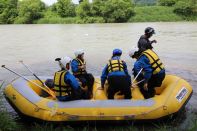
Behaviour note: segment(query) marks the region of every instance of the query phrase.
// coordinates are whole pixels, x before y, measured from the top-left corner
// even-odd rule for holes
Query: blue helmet
[[[113,56],[118,55],[118,56],[122,55],[122,51],[119,49],[114,49],[113,52]]]

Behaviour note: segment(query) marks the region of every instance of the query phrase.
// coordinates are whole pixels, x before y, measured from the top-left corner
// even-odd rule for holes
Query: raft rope
[[[166,108],[167,107],[166,104],[169,100],[170,98],[170,93],[171,95],[173,88],[174,90],[173,86],[174,88],[178,83],[180,79],[181,81],[181,78],[178,78],[174,84],[172,84],[170,88],[171,88],[171,89],[168,94],[167,97],[167,98],[164,103],[164,104],[156,108],[146,112],[144,112],[140,114],[136,115],[137,116],[141,115],[145,115],[154,111],[160,108],[164,108],[165,107]],[[166,109],[165,108],[165,110],[166,110]]]
[[[180,79],[181,81],[181,78],[177,79],[175,83],[171,85],[170,89],[171,87],[171,89],[168,94],[167,97],[168,99],[165,100],[164,104],[154,109],[153,109],[150,111],[145,112],[138,114],[134,115],[136,114],[126,114],[121,116],[119,115],[96,115],[92,116],[86,115],[70,114],[69,114],[65,112],[57,112],[58,103],[57,102],[53,105],[55,106],[51,108],[53,109],[48,110],[50,109],[46,109],[40,108],[35,104],[33,105],[37,106],[35,107],[40,109],[38,110],[45,110],[51,112],[51,117],[55,116],[56,115],[64,115],[70,117],[105,117],[103,116],[108,117],[126,117],[135,118],[136,116],[145,115],[146,115],[158,109],[165,107],[166,103],[169,101],[170,97],[169,97],[171,93],[174,88],[172,87],[175,87],[178,83]],[[99,88],[96,89],[99,90]]]
[[[126,114],[121,116],[119,115],[97,115],[91,116],[87,115],[83,115],[71,114],[73,115],[69,114],[68,114],[64,112],[61,114],[67,115],[73,117],[71,116],[86,117],[103,117],[101,116],[110,117],[120,117],[131,116],[132,118],[132,115],[135,119],[136,116],[145,115],[146,115],[152,112],[161,108],[163,108],[164,110],[166,110],[168,108],[165,106],[166,104],[169,100],[170,99],[170,95],[175,86],[178,84],[179,80],[181,80],[181,78],[178,78],[175,83],[171,85],[170,89],[171,89],[168,94],[167,97],[168,99],[165,100],[164,104],[160,105],[162,106],[156,107],[156,108],[149,111],[138,114],[134,115],[136,114]],[[99,90],[99,88],[96,89]],[[166,108],[165,109],[164,108],[164,107]]]

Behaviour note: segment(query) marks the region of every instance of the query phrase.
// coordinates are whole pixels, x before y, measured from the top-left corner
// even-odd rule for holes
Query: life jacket
[[[73,59],[75,60],[79,63],[78,66],[78,71],[77,72],[73,72],[74,76],[75,75],[85,74],[86,72],[86,63],[84,59],[84,62],[81,62],[83,61],[77,58]],[[83,66],[85,68],[79,68],[79,66]]]
[[[109,60],[108,67],[108,73],[116,71],[124,71],[123,61],[121,60]]]
[[[164,69],[164,65],[163,64],[156,53],[153,51],[149,49],[147,50],[143,52],[142,51],[142,55],[144,55],[149,59],[151,66],[153,70],[153,73],[154,75],[158,73],[162,70]]]
[[[55,91],[56,96],[71,96],[71,92],[72,90],[70,86],[64,82],[64,77],[67,72],[68,71],[62,70],[64,71],[59,71],[55,73],[54,80],[54,86],[53,90]]]

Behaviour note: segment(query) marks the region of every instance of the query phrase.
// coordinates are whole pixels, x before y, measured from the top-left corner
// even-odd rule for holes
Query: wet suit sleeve
[[[123,60],[123,65],[124,71],[126,75],[130,76],[128,72],[127,66],[125,62]]]
[[[149,62],[149,60],[144,54],[143,57],[142,55],[134,65],[134,69],[137,74],[141,69],[142,68],[143,68],[144,74],[145,83],[147,83],[150,78],[151,78],[152,74],[152,68]]]
[[[106,65],[103,70],[102,72],[101,79],[101,86],[104,87],[105,82],[107,78],[108,73],[107,68],[109,66]]]
[[[72,60],[71,65],[72,72],[75,72],[73,73],[78,72],[79,68],[78,70],[78,62],[76,60]]]
[[[76,78],[71,74],[69,73],[71,72],[67,72],[65,76],[64,75],[64,79],[65,83],[66,83],[74,89],[74,90],[78,90],[80,87],[80,86]]]

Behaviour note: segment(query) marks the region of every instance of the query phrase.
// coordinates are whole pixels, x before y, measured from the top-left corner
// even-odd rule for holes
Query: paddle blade
[[[60,61],[62,59],[60,58],[56,58],[55,61]]]

